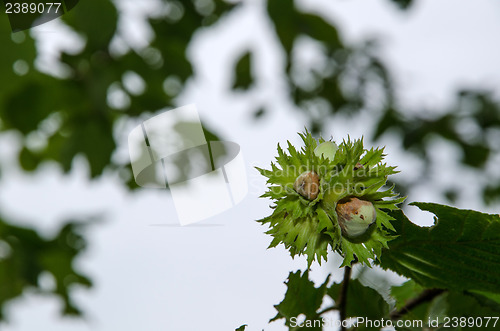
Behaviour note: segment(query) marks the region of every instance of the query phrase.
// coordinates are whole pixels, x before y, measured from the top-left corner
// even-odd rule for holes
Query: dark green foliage
[[[409,280],[400,286],[396,286],[392,287],[391,291],[391,295],[396,301],[396,308],[401,309],[409,300],[413,299],[419,295],[424,289],[424,288],[412,280]]]
[[[329,277],[319,287],[315,287],[314,283],[308,279],[308,271],[302,272],[289,273],[287,284],[287,291],[282,302],[274,307],[278,310],[278,313],[271,321],[285,318],[285,324],[291,330],[323,330],[317,325],[327,324],[328,320],[323,320],[323,314],[328,311],[339,308],[340,293],[344,283],[334,284],[328,287]],[[364,317],[373,320],[381,319],[387,317],[389,310],[389,306],[378,292],[368,287],[363,286],[358,280],[351,280],[348,285],[346,301],[346,317]],[[298,320],[297,317],[302,314],[305,315],[305,320],[308,321],[313,325],[314,321],[318,321],[316,326],[312,327],[300,327],[296,326]],[[334,306],[328,307],[324,310],[319,310],[326,295],[330,296],[335,302]],[[375,330],[359,324],[359,330]]]
[[[192,37],[200,28],[213,24],[234,6],[223,1],[217,0],[212,12],[198,13],[193,1],[182,2],[185,14],[178,20],[171,20],[167,17],[151,19],[150,23],[155,34],[154,40],[144,52],[139,53],[133,50],[121,55],[110,52],[110,42],[117,32],[118,13],[114,3],[109,0],[83,0],[71,11],[63,16],[63,21],[84,38],[86,44],[80,52],[69,54],[61,53],[60,62],[67,72],[63,77],[56,77],[39,72],[34,65],[36,54],[35,44],[29,33],[21,32],[12,35],[3,9],[0,14],[0,41],[2,45],[2,60],[0,64],[0,131],[15,130],[20,133],[24,143],[28,135],[35,132],[47,142],[35,150],[26,145],[19,150],[19,162],[24,171],[35,171],[46,160],[56,161],[66,173],[71,170],[74,157],[81,154],[88,160],[91,178],[100,176],[105,168],[130,171],[130,165],[113,164],[111,158],[116,146],[113,130],[116,122],[126,116],[134,117],[146,112],[153,112],[165,107],[174,107],[173,92],[164,89],[164,81],[168,77],[179,83],[177,94],[194,72],[186,53]],[[72,262],[84,247],[70,245],[85,242],[76,231],[76,225],[68,224],[55,239],[45,241],[36,231],[8,225],[2,221],[0,225],[0,240],[8,244],[12,255],[0,261],[0,310],[7,301],[21,295],[25,288],[38,288],[38,278],[41,273],[48,272],[56,279],[57,288],[51,293],[63,298],[65,313],[79,313],[78,308],[71,302],[70,289],[74,284],[90,285],[90,281],[73,269]],[[130,71],[138,75],[145,81],[146,86],[142,94],[124,90],[123,76]],[[114,109],[108,102],[108,92],[111,86],[121,88],[131,101],[121,109]],[[218,140],[217,134],[208,130],[204,130],[208,140]],[[131,188],[138,187],[129,177],[126,183]],[[13,69],[14,64],[23,69],[16,74]]]
[[[449,291],[442,294],[432,299],[431,301],[423,303],[403,316],[402,320],[422,321],[424,326],[431,326],[440,330],[473,330],[477,329],[484,330],[497,330],[500,325],[499,311],[491,308],[483,298],[472,296],[469,292]],[[412,328],[405,328],[400,330],[423,330],[417,326]]]
[[[491,309],[485,301],[480,298],[475,298],[468,294],[454,291],[446,294],[445,293],[447,306],[447,316],[458,318],[458,324],[460,322],[460,318],[465,318],[469,321],[466,325],[466,327],[460,328],[460,323],[458,327],[453,327],[453,319],[449,324],[456,330],[467,329],[472,330],[477,329],[484,330],[497,330],[500,326],[500,313],[498,310],[498,305],[496,310]],[[495,319],[491,319],[488,325],[486,327],[486,317],[490,317],[497,318],[495,324]],[[483,325],[479,328],[476,318],[478,318],[482,320]],[[474,318],[474,323],[470,323],[470,318]]]
[[[413,0],[391,0],[395,3],[402,9],[407,9],[413,4]]]
[[[367,81],[377,85],[382,93],[382,98],[387,102],[392,101],[392,87],[385,67],[375,54],[375,50],[370,43],[356,47],[346,45],[337,30],[337,26],[321,15],[299,11],[295,6],[294,1],[286,0],[269,0],[267,7],[269,15],[275,26],[276,32],[286,54],[286,63],[285,72],[289,85],[290,97],[300,110],[305,112],[309,120],[308,126],[313,133],[319,133],[325,123],[325,117],[321,118],[317,114],[325,116],[332,115],[340,112],[349,113],[356,113],[369,102],[368,87]],[[309,68],[295,59],[293,53],[300,50],[296,42],[301,38],[306,38],[315,42],[320,46],[328,63],[325,68]],[[297,80],[297,76],[310,78],[307,83]],[[328,106],[322,106],[324,101]],[[345,83],[350,80],[350,84]]]
[[[64,225],[56,236],[51,239],[42,238],[35,230],[11,225],[0,219],[0,320],[4,319],[3,308],[5,303],[21,295],[25,290],[34,289],[42,293],[57,296],[63,301],[63,314],[80,315],[80,310],[72,301],[71,292],[75,285],[90,287],[92,283],[89,279],[74,268],[75,260],[85,247],[86,243],[80,232],[81,224],[75,222],[71,222]],[[40,278],[41,274],[48,274],[53,277],[56,286],[52,289],[47,289],[40,287]]]
[[[386,269],[390,269],[415,281],[425,287],[433,287],[457,290],[476,290],[496,293],[500,293],[500,274],[497,269],[500,264],[500,216],[486,214],[470,210],[462,210],[451,207],[429,203],[412,203],[421,209],[436,214],[436,224],[432,227],[420,227],[410,222],[400,210],[390,213],[396,219],[393,223],[399,237],[389,243],[389,248],[384,251],[381,260],[381,266]]]
[[[194,33],[203,26],[215,23],[217,19],[235,6],[221,1],[215,1],[216,6],[208,22],[205,15],[199,13],[191,1],[183,2],[184,14],[179,20],[172,21],[167,18],[149,20],[156,36],[149,47],[140,54],[131,49],[125,55],[115,55],[109,52],[110,42],[116,32],[118,14],[115,5],[109,0],[97,1],[83,1],[78,4],[78,10],[73,10],[63,16],[64,21],[72,28],[86,37],[86,44],[82,51],[76,54],[62,53],[60,62],[69,70],[69,77],[57,78],[32,70],[35,53],[33,40],[28,36],[18,45],[9,38],[9,33],[2,33],[5,47],[9,49],[0,65],[0,85],[9,87],[0,91],[0,116],[4,125],[3,130],[14,129],[25,135],[36,131],[47,137],[48,144],[41,150],[33,151],[26,147],[21,150],[20,161],[25,171],[34,171],[44,160],[53,160],[61,164],[65,171],[69,171],[75,156],[81,153],[89,162],[92,178],[101,175],[105,167],[120,168],[124,166],[111,164],[111,156],[116,146],[113,135],[113,125],[125,115],[136,116],[142,113],[157,111],[163,107],[174,107],[172,91],[163,89],[165,79],[170,78],[177,82],[180,90],[193,73],[191,64],[186,55],[186,50]],[[131,101],[123,109],[114,109],[107,103],[108,91],[112,85],[123,90]],[[123,85],[123,76],[130,72],[135,73],[145,81],[146,87],[143,93],[127,93]],[[27,75],[20,77],[12,72],[12,63],[20,58],[32,68]],[[57,113],[59,127],[53,132],[45,132],[41,127],[42,122]],[[1,30],[8,31],[8,23]]]
[[[324,297],[327,291],[327,287],[329,280],[329,276],[322,285],[317,288],[315,287],[313,282],[308,279],[308,271],[303,272],[297,271],[297,272],[289,274],[288,280],[285,284],[287,285],[287,291],[282,302],[274,307],[278,312],[276,316],[270,320],[271,322],[285,317],[285,325],[290,326],[293,317],[297,318],[300,314],[304,314],[306,316],[306,320],[314,321],[320,319],[318,312]],[[322,330],[322,328],[294,328],[294,330]]]
[[[236,64],[235,69],[233,81],[233,89],[241,89],[245,90],[249,88],[254,82],[252,70],[252,52],[245,52],[239,59]]]
[[[346,303],[346,317],[364,317],[373,320],[379,320],[383,318],[386,318],[389,312],[389,305],[377,291],[369,287],[363,285],[356,279],[354,280],[350,280],[348,285]],[[338,284],[334,284],[328,289],[327,293],[334,301],[338,301],[343,283]],[[370,330],[370,328],[361,328],[365,330]]]
[[[370,325],[366,321],[392,320],[394,326],[399,319],[419,322],[424,327],[443,327],[444,323],[448,323],[448,329],[455,330],[462,330],[455,323],[466,323],[464,328],[475,329],[480,318],[483,324],[481,329],[494,330],[499,326],[500,306],[497,295],[485,292],[480,294],[467,291],[460,291],[449,289],[442,291],[431,290],[432,295],[412,306],[411,310],[405,310],[401,316],[395,317],[390,313],[400,310],[410,302],[420,297],[427,289],[417,284],[411,280],[398,287],[393,287],[391,293],[396,302],[396,306],[391,310],[390,306],[378,292],[371,288],[363,285],[356,279],[351,279],[348,284],[346,298],[341,299],[344,283],[335,283],[328,286],[329,277],[317,288],[308,277],[308,271],[302,272],[289,273],[286,293],[282,302],[274,307],[279,311],[272,321],[285,318],[285,324],[291,330],[323,330],[321,326],[331,322],[331,316],[326,317],[325,313],[342,309],[340,303],[342,299],[346,302],[344,313],[346,318],[364,318],[365,322],[356,324],[356,330],[381,330]],[[297,326],[298,322],[303,321],[304,317],[297,319],[298,315],[304,315],[306,321],[318,323],[315,327],[309,328]],[[320,310],[325,295],[329,296],[334,301],[333,305]],[[401,327],[397,330],[423,330],[415,324],[415,327]],[[491,317],[489,324],[486,328],[486,320]]]
[[[401,137],[403,146],[407,151],[416,155],[425,162],[425,167],[417,181],[405,184],[410,187],[428,177],[426,170],[433,164],[428,152],[437,139],[441,138],[458,147],[462,154],[461,163],[469,169],[476,169],[479,176],[491,176],[485,170],[488,163],[492,161],[497,149],[494,141],[489,138],[492,133],[500,129],[500,103],[492,92],[471,89],[457,92],[455,102],[447,111],[437,110],[433,112],[440,115],[425,116],[415,115],[408,116],[401,108],[388,107],[376,126],[374,137],[376,139],[387,133],[396,134]],[[483,200],[490,205],[500,200],[500,184],[495,176],[482,183],[483,195]],[[450,195],[446,193],[454,191],[454,187],[443,187],[443,191],[450,202],[458,197],[460,193]],[[463,133],[462,123],[466,123],[478,129],[473,132]],[[405,189],[402,184],[398,182],[398,187]],[[424,111],[429,114],[429,110]]]

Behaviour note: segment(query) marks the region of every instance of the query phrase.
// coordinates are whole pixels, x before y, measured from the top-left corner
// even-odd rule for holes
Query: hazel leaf
[[[323,284],[316,288],[313,282],[308,277],[308,272],[307,270],[301,274],[300,270],[294,273],[290,272],[288,279],[286,283],[287,287],[287,291],[282,302],[274,306],[278,312],[276,316],[270,320],[270,322],[284,318],[286,326],[291,327],[292,322],[292,318],[297,318],[300,314],[304,314],[307,320],[312,321],[317,320],[321,317],[317,312],[321,305],[324,297],[327,291],[327,286],[330,276],[328,276]],[[320,328],[307,328],[307,330],[323,330]]]
[[[411,204],[435,214],[435,224],[431,227],[421,227],[409,221],[407,217],[400,211],[391,211],[390,215],[395,219],[392,223],[399,237],[389,243],[389,249],[385,249],[380,264],[385,269],[390,269],[401,275],[408,277],[424,287],[449,289],[461,291],[466,290],[484,291],[494,293],[500,293],[500,275],[497,271],[500,264],[500,216],[483,213],[471,210],[464,210],[438,204],[416,202]]]
[[[377,291],[369,287],[364,286],[358,279],[351,279],[348,284],[346,302],[346,318],[357,317],[361,317],[372,320],[379,320],[383,318],[386,318],[389,311],[389,305]],[[342,289],[343,283],[338,284],[334,284],[328,289],[327,294],[338,304],[338,300]],[[381,328],[370,328],[362,323],[358,326],[363,330],[378,330]]]

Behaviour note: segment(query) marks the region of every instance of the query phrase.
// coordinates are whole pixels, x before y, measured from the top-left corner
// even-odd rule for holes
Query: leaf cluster
[[[393,271],[410,279],[404,283],[391,288],[389,299],[356,279],[348,279],[338,284],[329,284],[329,277],[318,288],[308,278],[308,271],[302,272],[290,273],[287,283],[287,291],[282,302],[275,306],[277,314],[271,321],[283,319],[290,330],[301,330],[306,328],[292,327],[299,316],[305,315],[306,320],[328,322],[324,314],[336,310],[341,312],[347,318],[363,318],[374,321],[383,319],[399,326],[396,330],[441,330],[449,321],[447,329],[456,330],[482,328],[493,331],[499,327],[500,308],[499,263],[500,253],[498,249],[500,216],[488,214],[431,203],[413,203],[421,209],[433,213],[437,216],[433,227],[421,227],[411,223],[401,211],[392,211],[393,225],[400,236],[388,243],[389,248],[385,249],[379,263],[384,269]],[[354,325],[356,330],[380,330],[366,323]],[[324,309],[324,299],[328,295],[335,303]],[[344,309],[339,303],[345,299]],[[315,329],[321,331],[324,324]],[[347,295],[342,298],[342,292]]]
[[[35,231],[31,229],[12,225],[7,223],[0,218],[0,308],[4,307],[7,302],[21,295],[28,290],[34,290],[41,294],[57,296],[63,303],[63,314],[72,315],[80,315],[81,311],[72,300],[71,294],[75,286],[91,287],[92,283],[89,278],[79,272],[74,265],[76,259],[86,246],[86,242],[81,233],[82,224],[75,222],[70,222],[64,225],[56,235],[50,239],[43,238]],[[53,279],[53,287],[48,287],[41,283],[41,276]],[[4,319],[3,309],[0,309],[0,321]]]

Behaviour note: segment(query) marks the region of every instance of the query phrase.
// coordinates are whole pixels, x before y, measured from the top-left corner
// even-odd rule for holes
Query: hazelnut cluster
[[[299,134],[306,145],[299,150],[288,142],[288,154],[279,147],[276,162],[271,164],[271,170],[257,168],[267,179],[268,191],[261,196],[271,198],[274,202],[272,214],[258,221],[269,226],[267,233],[274,237],[269,247],[284,244],[292,256],[306,254],[309,266],[314,261],[326,260],[329,251],[336,251],[344,257],[343,266],[349,265],[355,260],[368,264],[379,257],[383,247],[387,247],[387,242],[395,237],[395,231],[391,223],[392,218],[387,214],[388,210],[398,209],[397,205],[405,199],[398,198],[391,187],[385,187],[388,176],[395,173],[395,167],[391,167],[382,162],[384,157],[383,149],[364,149],[362,139],[352,141],[348,138],[338,145],[333,141],[313,138],[309,132]]]

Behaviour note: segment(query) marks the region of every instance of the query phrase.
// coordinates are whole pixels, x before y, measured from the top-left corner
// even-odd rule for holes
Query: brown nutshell
[[[351,198],[346,198],[338,202],[336,206],[336,211],[338,218],[338,223],[343,233],[349,236],[357,236],[361,234],[363,228],[368,228],[370,224],[374,222],[376,218],[376,211],[373,205],[370,201],[362,200],[355,197],[349,197]],[[356,230],[353,231],[352,227],[356,222]]]
[[[295,191],[308,200],[312,200],[316,199],[319,193],[319,177],[314,171],[308,171],[303,173],[298,177],[294,183],[293,187],[294,187]]]
[[[363,169],[364,168],[362,164],[359,162],[358,161],[354,168],[354,170],[356,170]]]

